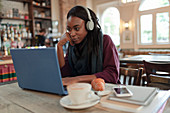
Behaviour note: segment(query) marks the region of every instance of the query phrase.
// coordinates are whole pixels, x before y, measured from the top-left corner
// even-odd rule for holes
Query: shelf
[[[16,4],[23,4],[24,9],[26,5],[27,8],[28,6],[28,15],[25,16],[28,16],[28,19],[16,17],[12,18],[8,17],[0,16],[0,21],[3,20],[9,21],[9,23],[15,21],[19,21],[15,23],[19,23],[23,21],[23,25],[29,29],[32,34],[32,38],[30,39],[24,39],[24,38],[21,40],[26,40],[26,42],[30,40],[31,40],[31,45],[36,45],[35,35],[37,31],[36,30],[36,26],[33,24],[37,23],[40,24],[41,29],[43,28],[48,29],[49,27],[52,28],[51,11],[52,7],[51,6],[51,0],[7,0],[5,1],[12,2],[10,1],[15,2],[19,2]],[[33,17],[35,16],[34,13],[35,9],[37,12],[37,14],[41,15],[41,13],[43,13],[41,18],[40,16],[39,18],[38,15],[36,15],[37,17]],[[40,4],[40,6],[37,6],[37,5],[33,3],[36,2]],[[20,7],[18,8],[19,12],[21,10]],[[8,4],[6,4],[6,7],[8,7]],[[47,6],[44,5],[48,4],[47,5]],[[13,8],[13,7],[14,6],[10,7]],[[6,9],[7,11],[9,10],[7,9]]]
[[[38,8],[51,9],[51,6],[41,6],[33,5],[33,7]]]
[[[14,18],[4,17],[0,17],[0,19],[4,19],[15,20],[27,21],[31,21],[31,19],[23,19],[15,17]]]
[[[23,40],[32,40],[32,38],[20,38]]]
[[[45,18],[39,17],[34,17],[34,19],[41,20],[51,20],[51,17],[43,17]]]
[[[25,2],[30,3],[32,1],[28,0],[8,0],[8,1],[21,2]]]

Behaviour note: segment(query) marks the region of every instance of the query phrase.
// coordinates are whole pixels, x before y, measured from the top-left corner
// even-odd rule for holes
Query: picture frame
[[[132,43],[132,31],[127,30],[123,32],[123,43]]]

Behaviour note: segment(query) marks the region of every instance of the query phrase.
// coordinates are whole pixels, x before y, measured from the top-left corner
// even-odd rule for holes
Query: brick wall
[[[66,17],[69,10],[76,5],[81,5],[86,6],[86,0],[59,0],[60,12],[60,16],[61,30],[62,35],[66,30],[66,21],[67,21]]]

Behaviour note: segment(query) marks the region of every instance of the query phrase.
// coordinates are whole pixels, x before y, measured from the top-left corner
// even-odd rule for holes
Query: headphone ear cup
[[[94,25],[93,21],[88,21],[86,25],[87,30],[92,31],[94,29]]]

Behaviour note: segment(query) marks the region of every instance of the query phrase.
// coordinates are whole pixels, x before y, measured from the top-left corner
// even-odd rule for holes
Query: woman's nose
[[[71,37],[74,37],[76,33],[74,32],[76,31],[72,30],[70,32]]]

